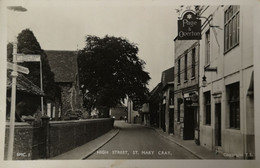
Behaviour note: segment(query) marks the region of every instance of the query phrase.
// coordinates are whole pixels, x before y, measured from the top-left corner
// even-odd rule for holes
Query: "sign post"
[[[179,20],[178,21],[178,35],[177,39],[180,40],[201,40],[201,20],[197,18],[196,13],[195,15],[193,11],[186,11],[183,15],[183,17]]]
[[[13,151],[14,137],[15,117],[16,99],[16,82],[18,74],[18,72],[28,74],[29,72],[28,68],[27,68],[20,66],[17,65],[17,45],[18,44],[14,43],[13,48],[13,65],[12,63],[8,63],[7,66],[8,69],[12,69],[13,70],[11,74],[12,78],[12,83],[11,100],[11,104],[10,119],[9,132],[8,151],[7,158],[8,160],[12,160],[13,156]]]

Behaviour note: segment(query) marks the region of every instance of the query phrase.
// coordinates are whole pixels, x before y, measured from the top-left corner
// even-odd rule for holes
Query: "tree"
[[[56,95],[57,97],[59,94],[59,90],[58,86],[54,83],[54,74],[51,70],[48,61],[46,53],[42,50],[40,45],[37,40],[32,31],[28,29],[25,29],[18,35],[17,40],[18,40],[17,49],[18,53],[29,54],[37,54],[41,55],[42,67],[43,85],[43,89],[45,93],[48,100],[54,100]],[[26,77],[30,80],[36,85],[40,87],[40,66],[39,62],[25,62],[20,64],[28,68],[30,72]],[[7,47],[7,59],[8,61],[12,61],[12,50],[13,46],[10,42]]]
[[[143,70],[144,68],[145,62],[137,57],[138,49],[135,43],[130,43],[127,39],[118,37],[106,36],[103,39],[96,36],[86,36],[86,47],[78,52],[78,60],[80,81],[82,85],[82,90],[84,94],[84,106],[88,109],[95,107],[106,107],[107,109],[121,103],[126,97],[138,99],[140,104],[146,102],[146,97],[149,92],[147,85],[150,78],[149,74]],[[104,115],[108,116],[108,112]]]

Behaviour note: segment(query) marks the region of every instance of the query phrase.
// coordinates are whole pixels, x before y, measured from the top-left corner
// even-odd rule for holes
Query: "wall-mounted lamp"
[[[207,82],[205,74],[202,78],[202,87],[206,87],[207,86]]]

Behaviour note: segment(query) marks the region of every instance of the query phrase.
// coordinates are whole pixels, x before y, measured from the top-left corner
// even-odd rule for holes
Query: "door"
[[[221,146],[221,103],[217,103],[216,105],[215,103],[215,146]]]
[[[162,106],[162,112],[161,123],[161,127],[165,133],[166,130],[165,121],[165,109],[166,107],[164,103]]]
[[[194,108],[190,105],[192,104],[188,101],[185,101],[184,108],[184,130],[183,139],[186,140],[193,140],[194,138],[195,131],[194,124]]]
[[[175,109],[171,108],[169,110],[169,133],[174,133],[174,110]]]

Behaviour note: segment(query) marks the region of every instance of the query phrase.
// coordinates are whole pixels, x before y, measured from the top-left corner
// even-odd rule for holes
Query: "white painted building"
[[[200,41],[200,95],[200,144],[208,149],[217,151],[224,154],[225,156],[246,158],[247,156],[255,154],[254,125],[254,99],[253,80],[254,76],[253,41],[253,11],[251,6],[205,6],[201,13],[202,27],[202,38]],[[205,75],[207,84],[203,87],[202,77]]]

